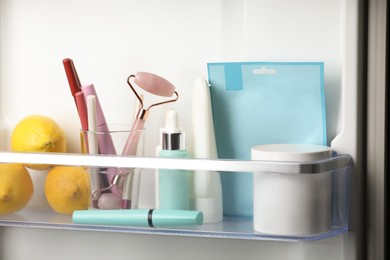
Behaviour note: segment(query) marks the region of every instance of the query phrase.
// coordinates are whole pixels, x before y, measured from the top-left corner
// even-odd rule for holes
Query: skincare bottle
[[[188,210],[190,202],[189,195],[190,175],[190,171],[171,169],[160,169],[159,174],[159,209],[175,209]],[[165,127],[161,131],[161,139],[162,149],[160,152],[160,157],[177,158],[188,158],[188,153],[185,142],[185,134],[180,128],[178,122],[178,114],[176,110],[171,109],[166,112]]]
[[[192,155],[194,158],[209,159],[218,159],[214,129],[211,99],[209,85],[203,78],[199,77],[194,84],[192,106]],[[221,173],[214,171],[197,170],[193,172],[191,185],[192,189],[190,204],[191,209],[202,211],[204,215],[204,223],[213,223],[223,221],[223,212],[222,189],[220,174]]]

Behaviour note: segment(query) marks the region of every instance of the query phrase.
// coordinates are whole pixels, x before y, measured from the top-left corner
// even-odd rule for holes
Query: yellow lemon
[[[18,211],[22,209],[28,203],[32,196],[34,191],[33,184],[32,180],[29,174],[23,165],[19,164],[9,164],[5,163],[0,165],[0,214],[10,214]]]
[[[41,115],[29,115],[21,120],[14,128],[11,137],[11,150],[17,152],[66,152],[66,136],[63,130],[54,120],[49,117]],[[31,164],[25,166],[35,169],[45,169],[49,167],[48,165]]]
[[[45,195],[51,208],[58,213],[65,214],[72,214],[74,210],[79,210],[88,209],[89,205],[90,193],[89,175],[85,167],[61,166],[54,166],[49,172],[45,181]]]

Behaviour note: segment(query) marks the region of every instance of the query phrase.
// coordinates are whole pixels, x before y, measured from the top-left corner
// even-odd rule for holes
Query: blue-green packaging
[[[326,145],[326,126],[324,84],[324,62],[225,62],[223,63],[208,63],[208,74],[210,86],[215,132],[219,159],[233,159],[250,160],[250,150],[254,145],[284,143],[309,144]],[[253,217],[253,182],[251,173],[233,172],[221,172],[221,180],[222,184],[224,216],[231,217]]]

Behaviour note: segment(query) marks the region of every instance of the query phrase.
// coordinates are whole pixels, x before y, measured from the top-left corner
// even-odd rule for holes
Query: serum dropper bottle
[[[190,171],[171,169],[159,169],[159,209],[173,209],[188,210],[190,207],[189,189],[190,185]],[[173,158],[188,158],[188,153],[185,142],[185,134],[179,126],[178,121],[178,112],[174,109],[170,109],[166,112],[165,127],[160,130],[162,149],[159,153],[160,157]]]

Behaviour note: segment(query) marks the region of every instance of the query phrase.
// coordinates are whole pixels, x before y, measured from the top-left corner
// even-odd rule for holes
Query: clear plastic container
[[[261,240],[316,240],[337,235],[348,230],[348,191],[350,160],[349,155],[341,155],[324,160],[301,163],[291,162],[220,160],[186,159],[127,156],[111,156],[76,154],[52,154],[20,153],[0,152],[0,163],[43,163],[64,165],[125,168],[154,169],[159,168],[168,169],[226,171],[231,172],[277,172],[281,174],[317,174],[330,171],[332,175],[331,192],[331,227],[327,232],[304,235],[276,235],[261,233],[254,231],[252,219],[243,219],[225,218],[221,223],[206,224],[195,226],[160,228],[144,228],[123,226],[115,227],[111,226],[79,225],[73,224],[70,215],[60,215],[50,210],[31,210],[25,209],[11,215],[0,215],[0,225],[7,226],[17,226],[45,228],[89,230],[96,230],[114,232],[156,234],[201,237],[210,237]],[[153,171],[143,171],[147,174],[153,174]]]

